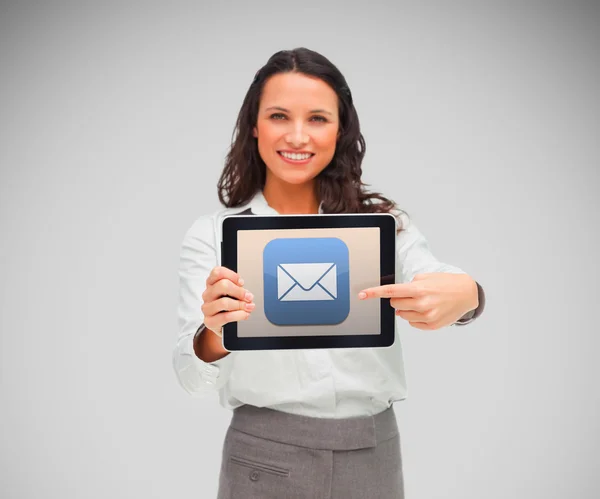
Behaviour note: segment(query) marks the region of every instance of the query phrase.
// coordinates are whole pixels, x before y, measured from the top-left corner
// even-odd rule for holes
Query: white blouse
[[[233,352],[214,362],[206,363],[196,356],[193,349],[193,337],[203,322],[201,307],[206,278],[211,270],[220,264],[221,221],[223,217],[250,209],[254,215],[277,215],[278,213],[268,205],[262,193],[258,193],[247,205],[229,209],[222,209],[214,214],[198,218],[187,232],[182,242],[179,271],[178,337],[173,352],[173,366],[180,385],[193,397],[202,397],[218,391],[221,405],[229,409],[248,404],[306,416],[326,418],[345,418],[374,415],[388,408],[393,402],[405,399],[407,394],[402,348],[397,331],[394,344],[390,347],[376,348],[317,349]],[[401,214],[403,229],[397,236],[396,282],[410,282],[416,274],[432,272],[464,273],[461,269],[439,262],[431,253],[426,239],[405,214]]]

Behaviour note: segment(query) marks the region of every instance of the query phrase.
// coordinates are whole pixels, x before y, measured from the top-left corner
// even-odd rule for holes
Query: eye
[[[313,118],[320,122],[327,122],[327,119],[325,117],[318,115],[314,116],[313,117]]]
[[[281,118],[284,118],[285,120],[286,116],[284,114],[280,113],[273,113],[275,114],[271,114],[270,117],[271,119],[275,119],[277,120]]]

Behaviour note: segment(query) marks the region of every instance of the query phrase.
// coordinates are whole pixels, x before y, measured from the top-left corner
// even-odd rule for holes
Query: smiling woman
[[[265,188],[267,196],[272,198],[282,192],[281,184],[307,184],[319,175],[331,162],[335,154],[339,127],[337,96],[334,90],[320,79],[306,76],[299,73],[290,72],[274,75],[265,83],[259,108],[257,123],[253,130],[253,135],[257,140],[260,157],[265,158],[266,170]],[[317,195],[315,191],[313,200],[314,214],[318,210]]]
[[[227,351],[223,346],[221,331],[224,324],[259,317],[252,290],[258,291],[250,275],[246,284],[240,274],[218,264],[223,217],[237,214],[272,215],[285,214],[394,213],[399,227],[396,237],[396,283],[357,291],[357,300],[389,299],[397,317],[420,329],[439,329],[448,325],[472,322],[483,310],[482,288],[461,269],[437,261],[422,234],[394,202],[380,194],[367,192],[361,178],[365,146],[351,92],[341,72],[325,56],[304,48],[275,53],[255,75],[238,115],[231,146],[218,186],[219,199],[225,208],[211,215],[200,217],[187,232],[182,245],[180,264],[179,337],[173,353],[173,365],[181,386],[193,396],[219,390],[221,404],[234,412],[223,445],[218,497],[224,499],[346,497],[404,498],[400,439],[393,403],[406,398],[406,382],[399,336],[390,348],[355,348],[247,351]],[[315,326],[325,336],[331,321],[338,320],[333,312]],[[360,244],[367,248],[361,263],[378,258],[361,239]],[[262,291],[257,304],[266,303]],[[325,275],[332,267],[319,268]],[[298,250],[298,242],[287,239]],[[337,275],[336,285],[344,284]],[[338,298],[337,291],[328,296]]]
[[[219,199],[227,207],[236,207],[248,202],[261,189],[271,206],[281,213],[317,213],[320,204],[323,213],[388,213],[397,209],[395,203],[378,193],[368,193],[361,181],[361,166],[367,146],[360,130],[359,120],[347,82],[336,66],[323,56],[306,48],[275,53],[263,68],[258,71],[247,93],[238,116],[231,149],[219,182]],[[297,200],[290,206],[286,206],[291,198]]]

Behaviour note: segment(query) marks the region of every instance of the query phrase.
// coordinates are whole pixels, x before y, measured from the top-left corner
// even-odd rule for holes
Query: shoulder
[[[412,218],[407,214],[403,212],[398,218],[397,224],[398,230],[396,239],[398,251],[404,251],[421,246],[427,246],[428,244],[427,240]]]
[[[397,236],[402,239],[413,234],[418,230],[414,223],[413,219],[405,212],[400,212],[396,217]]]
[[[196,218],[186,232],[185,239],[194,238],[199,238],[206,241],[210,241],[214,242],[220,238],[221,223],[225,217],[241,213],[248,209],[248,206],[244,205],[242,206],[233,208],[221,207],[211,213],[201,215]]]

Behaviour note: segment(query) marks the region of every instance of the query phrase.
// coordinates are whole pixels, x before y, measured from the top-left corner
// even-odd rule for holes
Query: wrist
[[[468,312],[472,312],[472,311],[476,310],[479,305],[479,298],[478,285],[476,281],[472,279],[472,287],[470,295],[470,299],[469,303]]]
[[[199,359],[205,362],[212,362],[221,358],[230,353],[230,352],[223,347],[222,338],[213,331],[206,327],[206,325],[202,324],[195,333],[193,340],[193,346],[194,352]]]
[[[458,325],[464,325],[472,322],[480,316],[483,312],[485,305],[485,295],[484,291],[482,287],[479,283],[475,281],[476,287],[476,297],[473,304],[471,309],[460,318],[455,324]]]
[[[223,335],[222,328],[222,327],[217,330],[216,330],[209,328],[205,325],[204,324],[204,328],[220,338],[222,338],[222,333]]]

